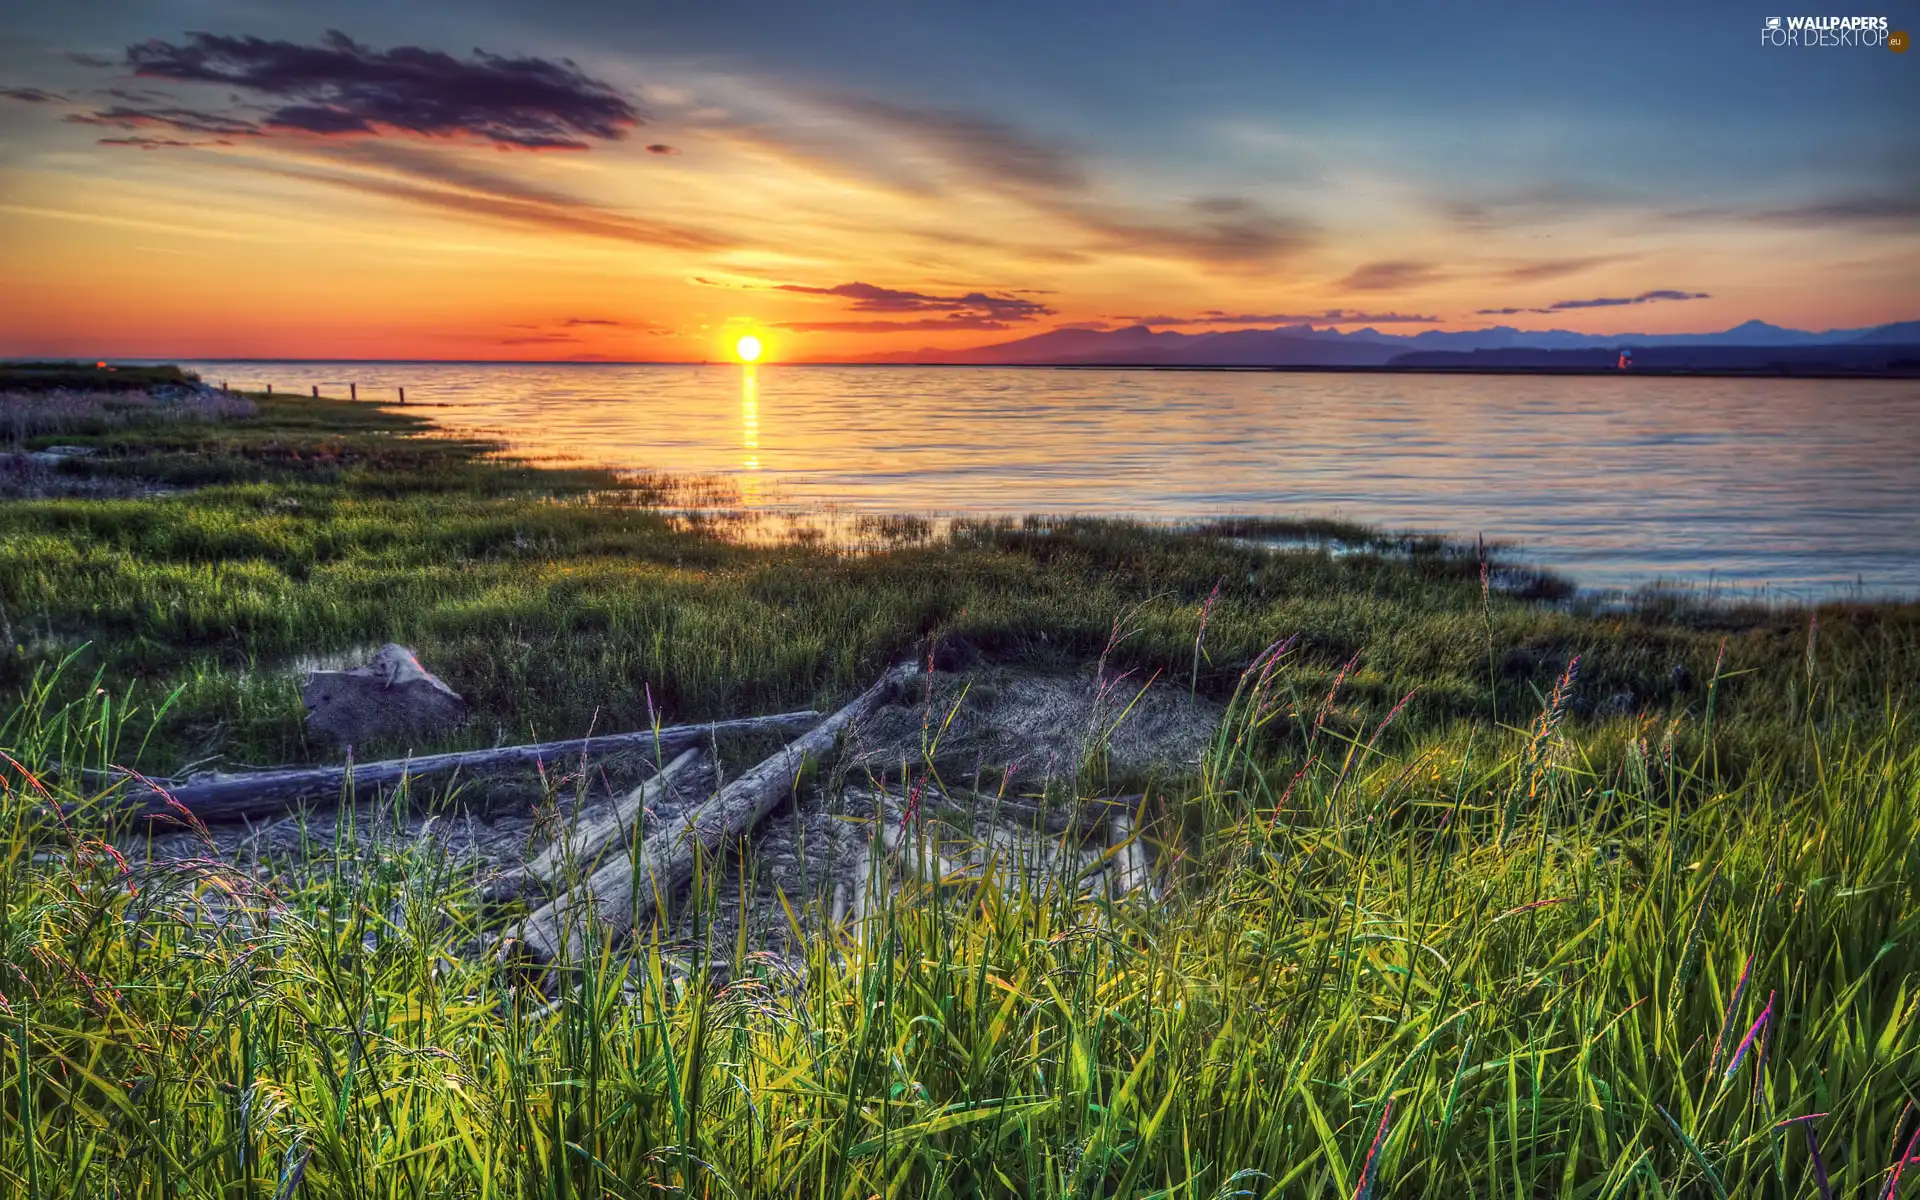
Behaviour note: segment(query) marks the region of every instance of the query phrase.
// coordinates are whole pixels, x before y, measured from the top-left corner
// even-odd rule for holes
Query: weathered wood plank
[[[400,782],[462,770],[492,770],[524,763],[562,761],[591,753],[651,749],[657,746],[663,757],[703,744],[716,735],[773,730],[789,736],[816,724],[822,715],[815,711],[799,711],[602,736],[356,764],[351,769],[351,791],[357,800]],[[242,773],[174,784],[156,781],[153,788],[131,779],[120,801],[144,819],[170,815],[169,797],[207,824],[250,818],[317,803],[336,803],[348,792],[349,772],[345,766],[319,766]]]
[[[719,855],[724,847],[746,836],[791,790],[805,762],[831,751],[842,732],[883,705],[918,669],[911,663],[892,668],[862,695],[720,790],[715,796],[646,838],[635,857],[619,857],[526,918],[510,935],[507,952],[544,962],[563,961],[576,956],[591,928],[618,936],[652,913],[659,899],[671,896],[692,878],[697,858]]]

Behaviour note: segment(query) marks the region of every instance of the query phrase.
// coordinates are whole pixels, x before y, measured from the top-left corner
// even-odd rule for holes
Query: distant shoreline
[[[1833,368],[1637,367],[1630,368],[1574,366],[1430,365],[1217,365],[1097,364],[1032,364],[1052,369],[1079,370],[1137,370],[1187,372],[1248,372],[1340,374],[1535,376],[1664,377],[1839,379],[1920,379],[1920,364],[1910,368],[1866,370]]]
[[[1638,365],[1622,370],[1618,366],[1478,363],[1414,364],[1206,364],[1109,362],[1005,363],[818,361],[763,362],[755,366],[787,368],[862,368],[1000,370],[1063,370],[1241,373],[1434,375],[1758,378],[1895,380],[1920,378],[1920,358],[1911,365],[1851,368],[1833,364],[1779,363],[1762,366],[1690,366]],[[736,367],[744,364],[724,361],[668,360],[434,359],[383,359],[227,358],[178,356],[170,358],[132,358],[103,360],[117,366],[146,365],[180,362],[220,363],[240,366],[307,365],[582,367]],[[29,360],[5,358],[1,363]]]

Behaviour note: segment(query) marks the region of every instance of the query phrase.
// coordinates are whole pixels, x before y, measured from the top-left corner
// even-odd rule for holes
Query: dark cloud
[[[861,282],[855,282],[826,287],[786,284],[775,285],[774,290],[809,295],[829,296],[852,301],[850,311],[893,313],[922,312],[945,312],[964,313],[1001,322],[1030,320],[1052,314],[1055,310],[1039,302],[1008,295],[991,295],[980,291],[945,296],[887,288]]]
[[[645,148],[649,154],[660,155],[675,155],[680,153],[676,147],[662,143],[648,144]]]
[[[1386,291],[1418,286],[1444,278],[1444,274],[1432,263],[1409,260],[1384,260],[1365,264],[1357,268],[1337,284],[1342,289],[1357,291]]]
[[[364,117],[347,109],[318,105],[290,105],[276,110],[263,124],[270,129],[304,132],[325,136],[352,134],[372,134],[377,132],[375,125]]]
[[[117,65],[116,60],[110,57],[83,52],[69,52],[67,56],[69,60],[79,65],[96,69],[105,69]]]
[[[26,87],[0,87],[0,97],[26,103],[37,103],[64,102],[66,97],[35,87]]]
[[[98,144],[136,148],[144,150],[189,148],[209,146],[229,146],[234,143],[224,140],[213,140],[191,141],[167,138],[157,138],[145,136],[130,136],[128,137],[98,139]]]
[[[144,106],[158,104],[176,103],[175,98],[168,93],[155,89],[132,89],[115,86],[99,89],[95,94]]]
[[[531,336],[521,339],[528,342],[547,341],[574,341],[579,336],[567,330],[598,328],[624,329],[649,335],[659,335],[672,332],[671,328],[651,322],[604,318],[570,317],[562,320],[510,325],[512,329],[538,332],[540,336]]]
[[[65,118],[69,122],[91,126],[124,129],[163,129],[221,137],[258,136],[262,130],[250,121],[183,107],[159,107],[139,108],[128,105],[120,105],[88,113],[71,114]]]
[[[932,317],[906,321],[866,320],[776,323],[777,327],[797,332],[834,332],[879,333],[915,331],[1001,331],[1015,328],[1011,323],[984,314],[966,313],[952,313],[945,317]]]
[[[1431,324],[1440,322],[1439,316],[1389,312],[1381,313],[1344,309],[1331,309],[1308,313],[1265,313],[1261,314],[1231,313],[1215,309],[1184,317],[1159,315],[1122,317],[1118,319],[1134,324],[1156,327],[1169,326],[1193,326],[1227,324],[1239,325],[1364,324]]]
[[[648,321],[600,318],[576,318],[565,319],[560,325],[564,328],[601,327],[625,329],[649,335],[663,335],[673,332],[671,327]]]
[[[642,121],[635,106],[611,86],[584,74],[572,61],[493,55],[477,49],[466,59],[412,45],[378,51],[334,30],[314,46],[281,40],[191,33],[179,44],[156,40],[129,46],[124,63],[140,77],[219,86],[285,102],[258,121],[258,128],[328,136],[398,132],[423,136],[471,138],[503,147],[534,149],[583,149],[592,141],[619,140]]]
[[[1654,289],[1629,297],[1607,297],[1588,299],[1558,301],[1544,307],[1507,307],[1476,310],[1477,315],[1504,316],[1522,314],[1549,314],[1587,309],[1628,306],[1664,301],[1682,301],[1712,298],[1709,293],[1672,289]]]
[[[902,321],[879,318],[780,322],[778,327],[798,332],[835,332],[878,333],[916,331],[1002,331],[1055,313],[1054,309],[1040,302],[1004,292],[990,293],[978,290],[954,294],[939,294],[884,287],[858,281],[826,287],[797,284],[772,284],[770,290],[847,301],[850,313],[935,314]],[[695,276],[695,281],[710,286],[740,286]]]
[[[1689,292],[1673,289],[1656,289],[1639,294],[1633,297],[1558,301],[1548,307],[1552,311],[1635,305],[1658,301],[1679,301],[1710,298],[1710,294]]]

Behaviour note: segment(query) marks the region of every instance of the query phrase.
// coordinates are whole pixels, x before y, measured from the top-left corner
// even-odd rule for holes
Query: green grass
[[[344,402],[262,398],[255,421],[105,433],[81,440],[98,453],[65,469],[193,487],[161,499],[21,501],[0,505],[0,686],[15,688],[77,651],[70,679],[103,671],[107,688],[148,706],[181,689],[142,766],[165,772],[187,761],[280,762],[322,755],[303,741],[297,685],[301,663],[403,641],[475,705],[468,741],[646,726],[648,690],[672,720],[786,708],[841,697],[937,636],[955,653],[1048,663],[1084,663],[1100,653],[1119,614],[1136,614],[1117,661],[1224,693],[1242,665],[1276,636],[1301,634],[1300,672],[1329,679],[1355,652],[1365,651],[1354,685],[1357,715],[1379,715],[1417,682],[1419,710],[1469,715],[1523,711],[1575,652],[1586,655],[1579,704],[1601,704],[1622,693],[1651,710],[1693,700],[1727,633],[1730,672],[1792,658],[1805,635],[1805,614],[1764,611],[1587,616],[1497,593],[1483,597],[1475,558],[1427,540],[1337,556],[1311,550],[1271,552],[1200,533],[1182,534],[1099,520],[962,524],[950,542],[854,556],[808,545],[748,549],[680,529],[656,507],[684,489],[663,480],[628,486],[601,472],[536,470],[487,458],[485,445],[418,437],[412,415]],[[1874,672],[1878,646],[1914,638],[1915,608],[1835,610],[1828,639],[1852,669]],[[1793,681],[1742,677],[1728,703],[1785,704]],[[1218,587],[1197,672],[1193,652],[1203,607]],[[1240,522],[1224,531],[1246,537],[1268,528]],[[1676,688],[1673,668],[1682,667],[1695,692]]]
[[[254,423],[170,429],[171,444],[100,438],[110,469],[201,468],[219,483],[152,502],[44,501],[0,506],[0,593],[12,634],[0,823],[0,1192],[29,1196],[1174,1196],[1819,1196],[1809,1130],[1835,1196],[1883,1196],[1920,1117],[1920,744],[1912,722],[1920,627],[1912,606],[1829,606],[1817,612],[1663,607],[1597,613],[1483,592],[1474,556],[1419,542],[1404,553],[1277,553],[1104,521],[965,526],[952,543],[853,556],[810,547],[743,548],[684,531],[605,478],[481,462],[478,447],[408,438],[404,418],[365,407],[274,401]],[[1159,899],[911,893],[856,934],[816,939],[797,974],[740,945],[723,954],[655,942],[572,969],[557,1002],[472,952],[497,921],[463,873],[422,844],[320,845],[275,890],[216,861],[127,870],[101,839],[111,820],[74,766],[304,757],[291,672],[300,655],[403,640],[473,700],[481,725],[462,737],[642,726],[647,688],[678,719],[839,700],[904,653],[1068,665],[1100,655],[1228,700],[1228,718],[1197,775],[1160,784],[1150,802],[1168,881]],[[688,903],[712,906],[715,872]]]
[[[108,368],[72,361],[12,361],[0,361],[0,392],[31,392],[51,390],[130,391],[192,383],[196,378],[174,366],[119,366]]]

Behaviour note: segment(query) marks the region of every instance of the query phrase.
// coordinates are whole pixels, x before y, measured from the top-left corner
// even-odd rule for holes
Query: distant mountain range
[[[1007,365],[1278,366],[1309,367],[1461,367],[1593,369],[1585,363],[1611,363],[1622,348],[1636,351],[1636,364],[1673,369],[1763,369],[1769,364],[1816,364],[1827,359],[1846,370],[1887,369],[1875,363],[1906,363],[1908,349],[1920,346],[1920,321],[1822,332],[1789,329],[1754,320],[1718,333],[1592,335],[1563,330],[1531,331],[1505,326],[1458,332],[1433,330],[1406,336],[1368,328],[1348,332],[1305,325],[1189,334],[1140,326],[1109,330],[1065,328],[1013,341],[966,349],[899,352],[863,361]],[[1855,347],[1844,353],[1808,353],[1815,348]],[[1688,348],[1712,348],[1712,354],[1674,353]],[[1586,351],[1573,359],[1550,353],[1566,351]]]

